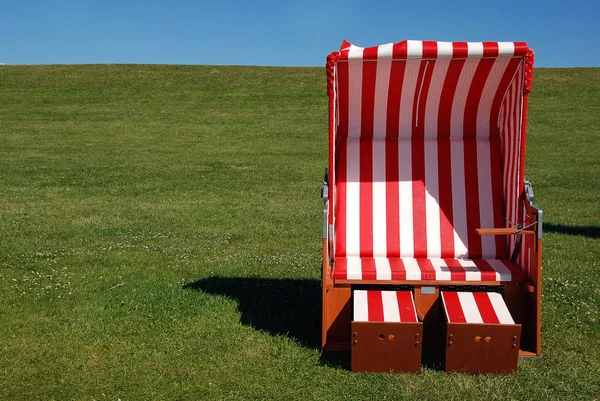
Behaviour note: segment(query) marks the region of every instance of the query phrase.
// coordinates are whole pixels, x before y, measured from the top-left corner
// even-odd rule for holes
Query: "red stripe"
[[[451,280],[464,281],[466,280],[466,273],[464,269],[457,259],[448,258],[444,260],[451,274]]]
[[[407,46],[407,41],[401,41],[403,42],[395,43],[393,46],[393,57],[396,58],[406,58],[408,49]]]
[[[392,280],[406,280],[406,270],[404,265],[401,259],[395,258],[389,259],[389,260],[391,271],[391,276]]]
[[[427,257],[426,203],[425,174],[424,125],[427,94],[431,80],[433,68],[429,68],[430,61],[421,61],[415,91],[412,114],[412,130],[411,151],[412,173],[413,228],[414,254],[414,258]]]
[[[452,43],[453,49],[453,53],[452,57],[455,58],[466,58],[468,55],[468,46],[466,42],[454,42]]]
[[[372,188],[373,184],[373,144],[372,139],[360,139],[360,174],[360,213],[359,224],[360,236],[360,251],[359,255],[363,257],[373,257],[373,192]]]
[[[400,248],[399,197],[399,177],[398,144],[396,140],[386,140],[386,230],[387,252],[387,257],[400,257]],[[386,139],[398,138],[401,95],[406,63],[404,62],[393,61],[391,67],[388,94],[388,99],[386,119]],[[393,51],[400,51],[396,49]]]
[[[438,46],[436,41],[423,41],[422,44],[423,49],[422,52],[422,59],[433,58],[433,59],[437,58],[437,50]]]
[[[338,139],[337,148],[338,152],[337,157],[337,190],[338,200],[336,203],[336,220],[335,235],[336,247],[335,251],[337,256],[346,256],[346,214],[347,209],[346,204],[347,160],[347,137],[343,137]]]
[[[493,268],[486,260],[478,259],[477,260],[473,260],[473,261],[477,267],[481,274],[481,281],[497,281],[496,272]]]
[[[375,260],[372,258],[361,258],[361,263],[362,279],[365,280],[376,280],[377,278]]]
[[[399,122],[401,98],[406,62],[404,61],[392,61],[390,73],[386,119],[386,137],[397,138],[399,135]]]
[[[345,258],[339,257],[335,259],[335,260],[333,276],[334,279],[347,279],[347,259]]]
[[[363,55],[363,60],[377,60],[378,58],[378,52],[379,46],[372,46],[374,47],[370,47],[364,48]]]
[[[457,294],[456,292],[444,292],[443,295],[445,307],[447,314],[449,322],[454,323],[466,323],[466,319]]]
[[[416,259],[420,269],[421,273],[421,280],[436,280],[437,278],[436,276],[436,272],[431,263],[430,259],[421,258],[417,259]]]
[[[347,137],[348,133],[348,127],[349,93],[348,88],[349,82],[348,62],[337,63],[337,88],[338,110],[338,137]]]
[[[415,322],[417,321],[411,292],[407,291],[396,291],[400,318],[400,322]]]
[[[499,324],[500,322],[496,314],[492,304],[487,293],[483,292],[474,292],[473,296],[482,319],[484,324]]]
[[[464,142],[464,154],[465,158],[464,163],[465,178],[466,204],[467,236],[468,256],[471,260],[481,258],[482,252],[482,244],[480,236],[474,231],[480,227],[479,187],[478,180],[477,144],[475,139],[466,139]]]
[[[472,259],[477,259],[481,258],[482,252],[482,244],[481,237],[477,234],[475,230],[480,227],[480,218],[479,195],[477,144],[475,139],[477,136],[477,117],[479,104],[483,90],[491,69],[495,60],[493,59],[481,59],[478,65],[472,80],[465,104],[463,133],[464,141],[464,162],[466,197],[466,207],[468,247],[468,256]]]
[[[368,322],[383,322],[384,320],[383,306],[382,297],[381,291],[367,291],[368,313]]]
[[[333,207],[334,203],[336,178],[334,173],[335,145],[336,127],[335,107],[336,99],[335,90],[334,93],[329,99],[329,160],[328,169],[330,192],[328,208],[328,224],[332,225],[334,220],[333,215],[334,209]]]
[[[374,116],[375,88],[378,62],[368,61],[363,61],[362,66],[362,87],[361,110],[361,139],[366,137],[373,138],[373,122]],[[363,60],[368,59],[376,59],[378,47],[372,47],[363,50]]]
[[[373,193],[372,189],[373,175],[373,145],[372,141],[373,133],[374,104],[375,94],[375,84],[377,69],[377,63],[372,61],[363,61],[362,76],[362,81],[360,151],[360,226],[360,256],[369,257],[373,257]],[[363,50],[363,58],[377,58],[377,47],[372,47]]]
[[[497,57],[499,53],[499,49],[498,42],[483,42],[483,57]]]
[[[440,219],[441,257],[448,258],[455,258],[453,216],[451,158],[450,134],[451,130],[451,114],[453,101],[461,71],[464,65],[464,60],[452,60],[449,65],[441,94],[438,115],[438,172]]]
[[[502,187],[502,170],[501,147],[501,143],[499,138],[492,138],[490,141],[490,153],[491,175],[491,187],[492,191],[493,211],[494,227],[504,227],[504,214]],[[507,253],[506,236],[496,235],[495,239],[496,259],[505,259]]]
[[[517,56],[525,56],[527,53],[529,49],[526,43],[524,42],[514,42],[514,55]]]

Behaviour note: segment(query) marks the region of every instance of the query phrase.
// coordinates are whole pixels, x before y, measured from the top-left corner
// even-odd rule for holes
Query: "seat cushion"
[[[353,294],[354,302],[354,307],[353,320],[359,322],[409,322],[413,323],[418,321],[412,292],[407,291],[354,290]]]
[[[442,292],[442,299],[446,315],[446,319],[448,323],[473,323],[496,324],[513,324],[515,323],[500,293],[479,292]]]
[[[383,258],[337,257],[334,263],[333,279],[340,280],[409,280],[456,281],[490,281],[503,282],[520,281],[524,279],[523,272],[508,260],[494,259],[468,260],[464,259],[418,258]]]

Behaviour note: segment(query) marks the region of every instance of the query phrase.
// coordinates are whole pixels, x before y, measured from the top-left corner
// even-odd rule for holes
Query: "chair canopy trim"
[[[450,42],[405,40],[405,41],[364,48],[352,44],[346,41],[343,42],[339,52],[339,61],[345,61],[355,59],[369,60],[390,59],[435,59],[450,58],[455,59],[478,58],[517,57],[524,57],[528,54],[529,48],[525,42]]]

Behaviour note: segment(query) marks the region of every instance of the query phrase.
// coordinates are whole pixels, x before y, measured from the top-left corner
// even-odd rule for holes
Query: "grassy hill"
[[[600,393],[600,69],[537,69],[530,98],[527,176],[534,184],[536,202],[545,212],[542,361],[521,361],[518,377],[472,377],[425,370],[419,375],[352,374],[339,362],[322,358],[318,346],[321,212],[320,183],[327,160],[327,104],[324,69],[190,66],[91,65],[87,66],[0,66],[0,400],[56,399],[121,400],[152,399],[599,399]]]

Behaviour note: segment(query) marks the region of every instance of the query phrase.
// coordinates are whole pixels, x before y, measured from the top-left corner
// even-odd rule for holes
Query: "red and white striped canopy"
[[[505,259],[511,250],[503,237],[480,237],[474,230],[481,227],[503,227],[519,221],[522,206],[518,201],[522,193],[526,100],[531,78],[532,53],[524,42],[459,42],[403,41],[363,49],[344,41],[339,52],[332,53],[328,60],[330,107],[330,178],[333,183],[333,200],[330,204],[329,222],[334,228],[336,257],[385,258],[436,258]]]

